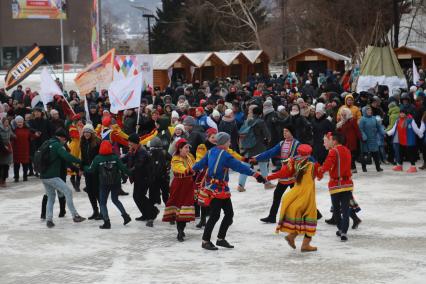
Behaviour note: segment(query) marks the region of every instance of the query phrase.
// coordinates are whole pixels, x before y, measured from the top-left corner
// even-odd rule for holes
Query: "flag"
[[[108,90],[109,97],[111,106],[110,109],[111,113],[118,113],[118,111],[127,109],[138,108],[140,105],[141,96],[142,88],[142,75],[140,72],[138,75],[130,77],[120,80],[116,80],[112,82]]]
[[[22,81],[29,75],[43,62],[44,56],[40,51],[38,46],[34,45],[34,47],[19,59],[9,70],[6,75],[5,80],[5,89],[8,90],[19,84]]]
[[[80,92],[80,96],[84,96],[90,93],[95,88],[99,91],[103,89],[107,89],[112,81],[113,77],[113,67],[114,63],[115,49],[111,49],[106,53],[93,62],[83,70],[76,75],[74,81],[78,88]]]
[[[41,73],[40,78],[41,80],[40,84],[41,88],[39,93],[41,100],[43,103],[46,110],[47,110],[47,104],[52,101],[53,101],[55,95],[58,95],[63,96],[63,94],[61,90],[54,80],[52,79],[51,75],[47,69],[48,68],[44,67]]]
[[[418,83],[420,79],[420,75],[419,74],[416,66],[414,60],[413,61],[413,68],[412,66],[413,72],[413,80],[412,80],[414,85]]]
[[[170,67],[168,70],[168,76],[169,82],[169,86],[171,86],[173,73],[173,67]]]
[[[92,58],[94,62],[99,56],[99,17],[98,8],[99,10],[98,4],[98,0],[93,0],[93,4],[91,18],[92,31],[91,38],[91,46]]]

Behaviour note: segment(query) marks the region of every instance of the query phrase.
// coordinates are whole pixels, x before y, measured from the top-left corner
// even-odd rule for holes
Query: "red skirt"
[[[182,222],[186,222],[195,221],[194,197],[195,185],[192,175],[188,177],[180,178],[175,177],[171,183],[170,192],[170,196],[167,202],[162,221],[167,222],[173,221]]]

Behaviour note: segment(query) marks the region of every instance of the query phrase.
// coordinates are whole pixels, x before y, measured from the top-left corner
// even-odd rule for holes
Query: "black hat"
[[[69,138],[68,133],[62,128],[60,128],[56,130],[55,135],[55,136],[60,137],[66,138],[67,139]]]
[[[128,137],[128,141],[136,144],[139,144],[140,140],[139,136],[137,135],[139,134],[134,133],[132,134]]]
[[[288,124],[283,127],[283,128],[288,130],[292,135],[293,136],[294,136],[295,130],[293,126],[289,124]]]

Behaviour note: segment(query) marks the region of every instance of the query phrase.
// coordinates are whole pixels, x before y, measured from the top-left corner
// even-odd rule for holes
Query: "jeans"
[[[53,208],[56,197],[56,191],[62,193],[65,197],[67,206],[71,213],[73,217],[77,216],[78,214],[74,206],[72,192],[63,180],[58,177],[54,177],[56,178],[42,179],[42,182],[45,188],[48,197],[47,208],[46,221],[52,221],[53,217]]]
[[[267,177],[268,175],[268,162],[258,162],[258,163],[260,170],[261,174],[263,177]],[[241,174],[240,173],[239,180],[238,184],[243,187],[244,187],[247,179],[247,175]],[[249,167],[252,166],[248,163],[242,163]]]
[[[397,143],[392,143],[393,149],[394,159],[395,163],[398,163],[400,160],[400,155],[399,144]]]
[[[349,208],[350,200],[353,194],[349,191],[344,191],[346,192],[342,192],[336,193],[331,195],[332,204],[336,219],[337,224],[337,228],[344,234],[346,234],[348,230],[349,226],[349,215],[350,211]]]
[[[119,210],[121,214],[122,215],[123,215],[127,214],[122,204],[119,200],[118,198],[121,186],[122,185],[118,184],[113,186],[109,186],[101,185],[100,188],[99,203],[100,201],[100,212],[104,220],[109,220],[107,205],[109,194],[111,191],[111,198],[112,202]]]
[[[210,206],[210,216],[206,224],[202,239],[205,241],[210,241],[212,232],[216,223],[219,219],[222,208],[224,212],[224,217],[221,223],[217,237],[220,239],[225,239],[227,231],[229,227],[233,222],[233,217],[234,215],[232,203],[230,198],[226,199],[218,199],[216,198],[211,201]]]

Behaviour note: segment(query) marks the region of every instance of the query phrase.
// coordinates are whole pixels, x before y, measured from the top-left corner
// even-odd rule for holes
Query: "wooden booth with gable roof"
[[[326,70],[337,71],[343,72],[345,69],[345,62],[350,61],[350,58],[324,48],[309,48],[287,59],[288,67],[290,72],[295,72],[299,74],[307,73],[311,69],[317,74],[326,72]]]
[[[401,47],[394,49],[394,51],[402,68],[405,69],[412,68],[412,64],[413,60],[418,68],[426,69],[426,50],[421,48],[415,47],[405,46],[401,46]]]

